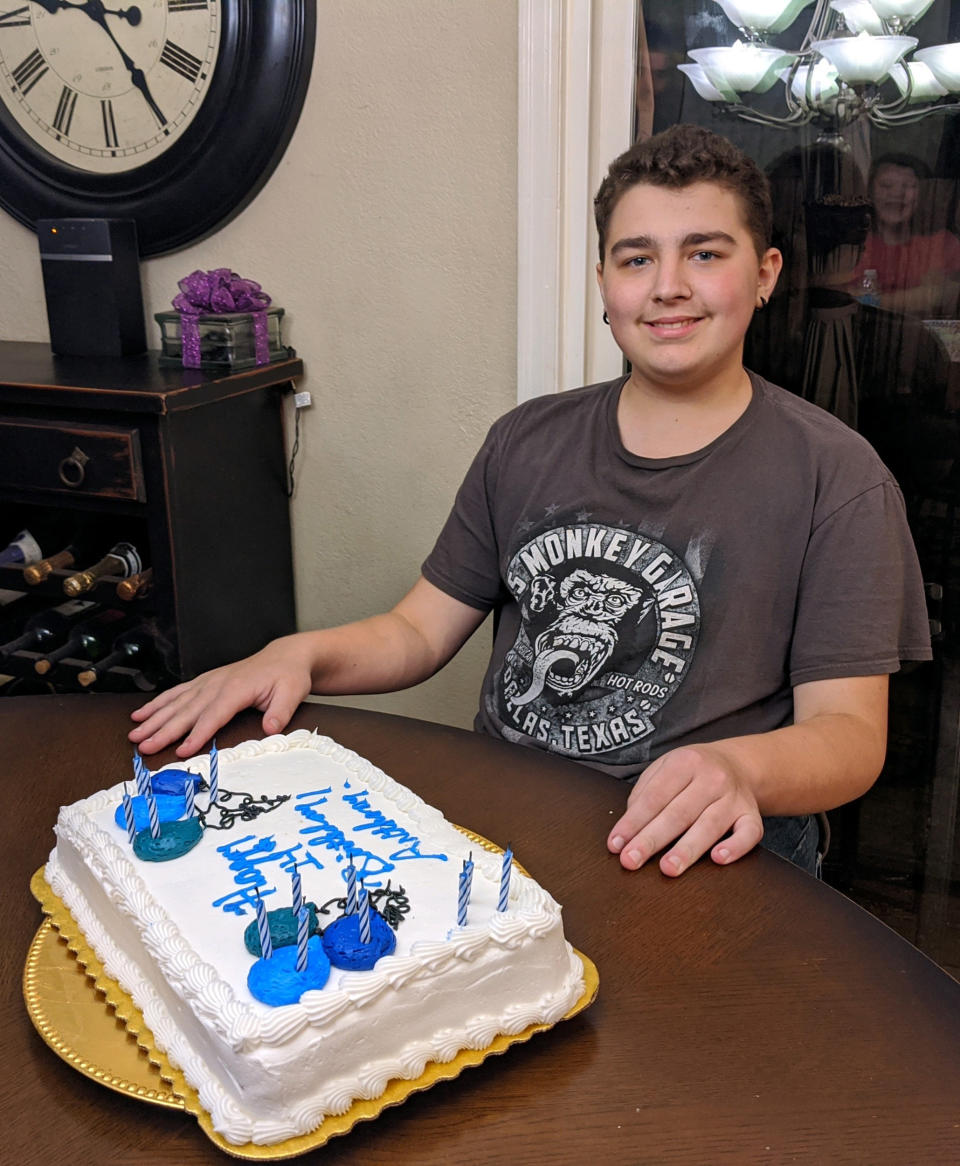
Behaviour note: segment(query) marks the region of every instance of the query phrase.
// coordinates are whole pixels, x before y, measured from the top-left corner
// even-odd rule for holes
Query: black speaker
[[[142,353],[146,346],[136,227],[134,220],[70,218],[66,219],[40,219],[36,223],[52,351],[59,355],[116,356]]]

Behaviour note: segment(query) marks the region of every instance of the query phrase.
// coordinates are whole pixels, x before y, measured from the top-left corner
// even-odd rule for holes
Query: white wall
[[[259,282],[287,312],[285,338],[304,360],[313,407],[303,413],[296,493],[292,505],[299,622],[303,629],[360,617],[392,604],[411,585],[451,502],[457,484],[491,421],[516,401],[516,226],[517,0],[318,0],[318,34],[312,81],[298,128],[274,176],[247,210],[211,238],[184,251],[144,262],[142,275],[148,326],[155,335],[152,313],[168,307],[179,277],[197,268],[229,267]],[[0,215],[0,339],[48,340],[35,236],[6,215]],[[406,693],[347,701],[465,726],[471,721],[491,634],[487,624],[440,677]]]

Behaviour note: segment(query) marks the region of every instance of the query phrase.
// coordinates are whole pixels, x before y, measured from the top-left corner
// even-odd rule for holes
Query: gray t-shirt
[[[931,658],[923,584],[899,488],[870,445],[830,414],[752,374],[753,399],[741,417],[708,447],[677,458],[649,459],[628,453],[620,439],[615,413],[624,379],[530,401],[496,421],[470,469],[423,573],[437,588],[472,607],[496,612],[495,640],[475,724],[479,730],[571,757],[621,777],[633,777],[662,752],[681,745],[776,729],[792,722],[792,686],[821,679],[891,673],[904,661]]]

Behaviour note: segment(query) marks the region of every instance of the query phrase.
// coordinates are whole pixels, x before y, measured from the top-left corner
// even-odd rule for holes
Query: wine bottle
[[[50,607],[29,617],[25,622],[21,634],[0,646],[0,660],[19,650],[41,650],[67,638],[71,627],[81,620],[90,615],[97,605],[93,600],[76,600],[54,607]]]
[[[91,662],[91,667],[77,674],[77,681],[83,687],[89,687],[111,669],[119,666],[140,673],[152,665],[156,657],[154,640],[150,633],[140,627],[121,634],[114,639],[110,652],[95,662]]]
[[[0,566],[15,566],[34,563],[40,560],[43,554],[40,544],[29,529],[23,529],[0,552]]]
[[[69,545],[60,551],[28,566],[26,566],[23,573],[25,582],[31,585],[39,584],[57,569],[65,569],[76,564],[76,549],[73,545]]]
[[[97,660],[107,652],[111,639],[126,623],[128,618],[123,611],[107,609],[97,613],[90,618],[73,627],[66,642],[34,662],[34,669],[38,674],[45,675],[57,667],[64,658],[77,659],[85,662]]]
[[[144,597],[152,589],[153,579],[153,568],[147,569],[123,579],[117,584],[116,593],[119,598],[126,601]]]
[[[67,595],[76,596],[92,589],[98,579],[107,576],[126,578],[143,570],[139,554],[133,544],[126,542],[119,542],[113,546],[103,558],[85,570],[69,576],[64,580],[63,589]]]

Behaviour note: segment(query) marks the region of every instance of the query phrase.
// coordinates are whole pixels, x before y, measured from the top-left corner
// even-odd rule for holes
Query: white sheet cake
[[[392,1078],[417,1079],[431,1061],[449,1062],[463,1049],[485,1049],[498,1034],[515,1034],[535,1023],[553,1023],[570,1011],[584,993],[583,964],[564,938],[559,905],[531,879],[513,867],[507,911],[498,911],[502,858],[475,845],[424,801],[362,758],[325,737],[301,730],[219,752],[219,798],[197,847],[173,862],[141,862],[113,817],[123,795],[123,782],[61,810],[46,878],[71,912],[105,968],[133,997],[159,1046],[195,1088],[217,1131],[229,1142],[271,1144],[318,1129],[328,1115],[345,1113],[356,1099],[379,1098]],[[289,906],[292,865],[301,875],[304,899],[323,909],[318,920],[325,927],[342,911],[347,853],[368,890],[382,895],[388,884],[405,914],[396,927],[396,950],[367,971],[333,971],[324,989],[309,991],[296,1003],[272,1008],[254,999],[246,985],[253,957],[243,944],[244,929],[255,919],[255,886],[269,909]],[[466,926],[457,925],[458,877],[469,853],[475,863]],[[187,768],[207,780],[209,761],[205,754],[175,768]],[[199,790],[197,806],[206,810],[206,789]]]

